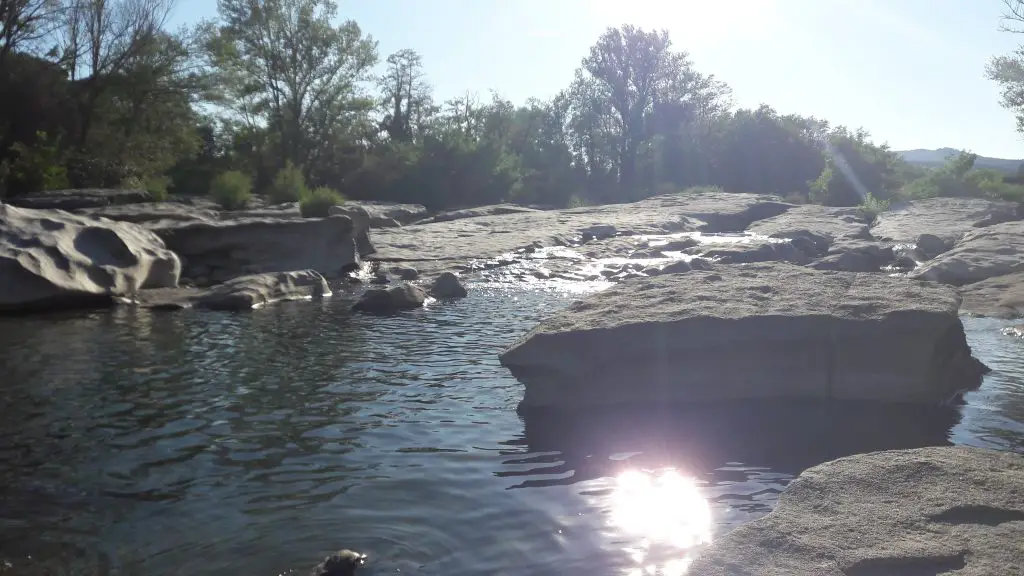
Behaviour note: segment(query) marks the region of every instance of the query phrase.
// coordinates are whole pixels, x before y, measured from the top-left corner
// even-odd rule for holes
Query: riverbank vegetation
[[[778,194],[792,201],[877,208],[895,200],[942,195],[1024,199],[1024,186],[996,171],[973,169],[974,156],[963,154],[936,170],[910,165],[863,130],[852,130],[818,118],[779,113],[767,105],[754,109],[735,108],[729,87],[696,63],[663,32],[625,26],[607,29],[583,57],[572,82],[552,99],[513,103],[497,93],[439,101],[432,91],[421,56],[411,48],[382,56],[372,36],[339,13],[333,0],[219,0],[217,19],[175,31],[167,25],[174,0],[0,0],[0,197],[67,187],[145,187],[155,194],[210,194],[227,207],[243,206],[251,191],[277,202],[302,201],[311,215],[341,197],[419,203],[437,209],[510,202],[562,207],[628,201],[698,186],[716,186],[728,191]]]

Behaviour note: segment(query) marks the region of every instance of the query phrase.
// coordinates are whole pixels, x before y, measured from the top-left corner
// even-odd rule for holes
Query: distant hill
[[[909,163],[925,166],[934,167],[944,164],[949,156],[957,154],[961,151],[951,148],[942,148],[934,150],[919,149],[906,151],[898,151],[897,153],[902,155],[903,159]],[[1024,159],[1004,159],[978,156],[974,167],[996,169],[1007,173],[1016,175]]]

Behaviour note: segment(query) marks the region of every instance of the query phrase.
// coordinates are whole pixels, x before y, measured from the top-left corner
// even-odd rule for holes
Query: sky
[[[953,147],[992,157],[1024,158],[1024,137],[1016,132],[1013,114],[999,105],[999,87],[985,77],[985,65],[993,55],[1009,54],[1024,43],[1024,36],[998,31],[1004,7],[1000,0],[339,0],[339,19],[352,19],[378,42],[381,59],[398,50],[411,47],[422,55],[426,73],[440,100],[471,93],[486,97],[491,89],[518,104],[531,97],[549,98],[568,85],[583,58],[605,28],[626,24],[668,30],[675,49],[688,52],[697,70],[730,84],[737,107],[755,107],[764,102],[780,112],[820,117],[851,128],[864,127],[877,143],[888,142],[894,150]],[[216,0],[178,0],[174,24],[185,24],[216,16]]]

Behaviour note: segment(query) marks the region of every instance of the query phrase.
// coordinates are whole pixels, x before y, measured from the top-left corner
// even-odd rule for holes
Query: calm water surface
[[[776,406],[766,403],[712,411],[635,413],[616,411],[572,419],[515,414],[523,390],[498,364],[497,353],[542,318],[566,305],[580,290],[504,286],[478,285],[469,298],[387,318],[352,316],[345,295],[325,302],[296,302],[243,314],[204,312],[155,313],[128,309],[57,317],[0,320],[0,574],[168,575],[273,575],[304,571],[334,548],[350,547],[370,554],[369,574],[563,574],[612,575],[681,574],[702,543],[770,511],[781,489],[804,468],[839,456],[872,450],[958,443],[1024,452],[1024,341],[1000,334],[1000,321],[965,319],[974,352],[994,369],[981,390],[969,394],[966,407],[948,412],[866,407]]]

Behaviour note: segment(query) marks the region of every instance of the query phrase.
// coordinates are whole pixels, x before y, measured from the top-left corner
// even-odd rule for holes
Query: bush
[[[226,210],[234,210],[244,208],[251,196],[252,180],[245,174],[238,171],[229,171],[220,174],[213,179],[210,185],[210,194],[217,203]]]
[[[331,207],[345,203],[345,198],[335,190],[325,187],[319,187],[310,192],[306,193],[300,201],[300,212],[302,216],[307,218],[322,217],[328,216]]]
[[[160,202],[165,201],[168,196],[168,188],[171,181],[169,176],[152,176],[148,178],[143,182],[143,186],[150,195],[152,200]]]
[[[878,199],[870,193],[867,193],[862,203],[859,207],[861,212],[869,222],[874,222],[874,221],[880,213],[885,212],[889,207],[889,201]]]
[[[309,192],[307,188],[303,174],[301,170],[288,161],[285,166],[276,175],[268,191],[269,199],[271,204],[280,204],[301,201]]]
[[[70,188],[67,172],[62,162],[57,143],[50,141],[45,132],[37,132],[36,144],[28,145],[19,142],[12,145],[10,150],[14,155],[14,159],[5,167],[5,187],[8,194],[12,196],[24,193]]]

